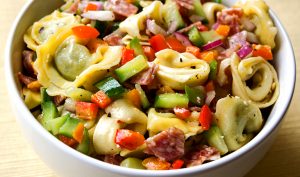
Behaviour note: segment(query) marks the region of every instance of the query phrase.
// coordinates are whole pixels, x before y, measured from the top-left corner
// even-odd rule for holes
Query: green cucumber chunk
[[[195,45],[199,47],[203,46],[205,43],[205,42],[201,34],[198,30],[197,27],[194,26],[188,33],[189,40]]]
[[[210,68],[209,79],[211,80],[215,80],[217,76],[217,72],[218,62],[216,60],[212,60],[209,64]]]
[[[85,154],[88,154],[90,151],[90,142],[91,144],[89,136],[88,131],[85,127],[84,129],[84,132],[82,142],[79,144],[78,145],[76,148],[76,150]]]
[[[203,18],[203,22],[207,22],[207,17],[204,11],[202,6],[201,1],[197,0],[193,0],[194,11],[193,9],[192,14],[195,14]]]
[[[58,134],[60,134],[66,136],[70,138],[73,138],[73,133],[77,126],[80,122],[80,121],[81,120],[70,117],[68,117],[64,124],[61,126],[58,132]]]
[[[79,101],[90,102],[91,100],[92,92],[89,91],[81,88],[70,87],[72,88],[67,89],[66,91],[66,95],[74,100]]]
[[[155,109],[156,108],[166,108],[183,107],[188,107],[189,100],[187,96],[185,94],[173,93],[164,93],[166,94],[161,94],[156,96],[154,104]]]
[[[59,132],[59,130],[61,127],[66,121],[70,116],[71,115],[67,114],[61,117],[56,118],[48,121],[49,126],[53,135],[57,135]]]
[[[122,96],[125,91],[124,87],[114,78],[112,77],[108,77],[104,79],[95,84],[95,85],[98,89],[103,91],[107,96],[114,99],[118,99],[118,98],[122,97]]]
[[[135,84],[135,88],[138,90],[140,97],[142,105],[143,108],[146,109],[150,107],[150,104],[148,99],[144,91],[140,85],[139,84]]]
[[[168,27],[175,25],[176,30],[181,28],[185,27],[185,23],[179,11],[179,9],[175,1],[171,0],[166,0],[164,7],[163,5],[162,16],[163,18],[166,23],[166,28],[170,28]]]
[[[52,99],[48,94],[46,91],[48,89],[44,87],[41,87],[40,91],[41,95],[41,102],[44,103],[42,102],[52,101]]]
[[[205,136],[210,146],[215,147],[221,154],[222,155],[226,154],[228,151],[227,145],[226,144],[224,140],[224,137],[221,132],[218,126],[214,125],[212,126],[211,126],[209,130],[205,132],[204,131],[204,136]]]
[[[149,67],[147,61],[143,55],[139,55],[119,68],[115,70],[115,72],[118,77],[120,82],[122,83],[131,77],[137,74],[143,70]]]
[[[49,124],[49,121],[57,117],[58,117],[58,111],[55,105],[52,101],[45,101],[47,102],[42,102],[41,106],[42,108],[42,115],[41,122],[42,126],[48,130],[49,131],[51,131],[51,128]]]
[[[200,32],[201,35],[204,42],[204,44],[206,44],[210,42],[216,41],[217,40],[222,39],[222,36],[221,36],[213,30],[209,30],[211,31],[206,31]]]
[[[143,49],[140,43],[140,40],[136,37],[135,37],[130,41],[129,45],[131,50],[132,48],[134,51],[135,56],[141,55],[145,56],[144,53]]]
[[[129,168],[138,169],[145,169],[145,168],[142,164],[142,160],[137,158],[130,157],[125,159],[120,163],[120,166]]]
[[[192,88],[186,85],[185,88],[185,92],[190,102],[195,105],[200,106],[204,105],[205,101],[206,93],[205,94],[205,89],[200,87],[194,87]]]

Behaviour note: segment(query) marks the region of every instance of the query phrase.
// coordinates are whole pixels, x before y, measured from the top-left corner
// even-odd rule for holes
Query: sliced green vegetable
[[[139,55],[119,68],[115,70],[115,72],[119,79],[121,83],[122,83],[131,77],[137,74],[143,70],[149,67],[147,61],[144,56],[140,55]]]
[[[89,91],[81,88],[70,87],[72,88],[67,89],[66,92],[67,96],[73,99],[73,100],[80,101],[88,102],[91,101],[92,92]]]
[[[124,87],[114,78],[112,77],[108,77],[100,81],[96,84],[95,85],[98,89],[103,91],[108,97],[115,99],[117,99],[121,97],[125,91]]]
[[[164,93],[166,94],[161,94],[157,96],[156,96],[154,104],[155,109],[156,108],[166,108],[183,107],[188,107],[189,100],[187,96],[185,94],[173,93]]]
[[[133,49],[136,56],[141,55],[145,56],[144,53],[143,49],[140,43],[140,40],[136,37],[135,37],[130,41],[129,46],[130,44],[130,49]]]
[[[127,158],[121,162],[120,166],[129,168],[138,169],[145,169],[145,168],[142,164],[142,160],[137,158],[130,157],[128,158]]]
[[[198,106],[200,106],[204,105],[205,101],[205,95],[206,97],[205,89],[200,87],[194,87],[192,88],[186,85],[185,88],[185,92],[190,102]]]
[[[217,76],[217,72],[218,62],[216,60],[212,60],[209,64],[210,68],[209,79],[211,80],[215,80]]]
[[[52,99],[48,94],[46,91],[46,88],[45,87],[41,87],[40,91],[41,93],[41,102],[43,103],[48,101],[52,101]]]
[[[222,0],[214,0],[214,2],[218,3],[222,3]]]
[[[61,126],[58,132],[58,134],[61,134],[70,138],[73,138],[73,133],[77,126],[80,122],[80,121],[81,120],[77,119],[71,117],[68,117],[64,124]]]
[[[84,130],[84,132],[82,142],[77,146],[76,151],[77,149],[80,153],[81,152],[85,154],[88,154],[90,150],[90,140],[89,136],[88,131],[85,127]]]
[[[59,132],[59,130],[61,127],[66,121],[70,116],[71,115],[67,114],[61,117],[56,118],[48,121],[49,126],[53,135],[57,135]]]
[[[197,0],[193,0],[193,4],[194,10],[193,9],[192,14],[195,14],[203,18],[203,22],[207,22],[207,18],[202,6],[201,1]]]
[[[194,26],[188,33],[189,39],[193,44],[199,47],[200,47],[205,44],[205,42],[202,36],[201,37],[201,33],[198,31],[197,27]]]
[[[165,21],[167,26],[165,27],[168,28],[174,25],[176,29],[183,28],[185,25],[185,23],[179,11],[179,9],[175,1],[171,0],[166,0],[164,7],[163,5],[162,16]]]
[[[51,129],[49,125],[48,122],[49,121],[55,118],[56,117],[58,117],[58,111],[55,105],[52,101],[46,101],[41,104],[42,110],[42,117],[41,122],[42,126],[46,128],[49,132]]]
[[[142,105],[143,108],[145,109],[149,108],[150,104],[148,99],[144,91],[139,84],[135,84],[135,88],[138,90],[140,97]]]
[[[212,30],[208,31],[203,31],[199,33],[201,34],[204,44],[208,44],[207,43],[221,39],[222,39],[222,35],[221,37],[218,33],[217,34],[215,30]]]
[[[227,145],[226,144],[224,140],[224,137],[221,132],[218,126],[214,125],[212,126],[211,126],[209,130],[204,132],[204,134],[210,146],[215,147],[221,154],[222,155],[226,154],[228,151]]]

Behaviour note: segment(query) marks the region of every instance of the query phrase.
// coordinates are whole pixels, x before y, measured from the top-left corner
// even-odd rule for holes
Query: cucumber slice
[[[193,0],[194,11],[193,9],[192,14],[195,14],[203,18],[203,22],[207,23],[208,21],[207,22],[207,17],[204,11],[202,6],[201,1],[197,0]]]
[[[53,135],[57,135],[59,132],[60,127],[63,125],[70,116],[71,115],[67,114],[61,117],[56,118],[48,121],[49,126]]]
[[[90,150],[90,142],[91,144],[88,131],[85,127],[84,129],[84,133],[82,141],[77,147],[76,150],[85,154],[89,154]]]
[[[145,168],[142,164],[142,160],[137,158],[130,157],[128,158],[127,158],[121,162],[120,166],[129,168],[138,169],[145,169]]]
[[[222,39],[222,36],[221,36],[213,30],[209,30],[211,31],[206,31],[200,32],[201,35],[205,45],[206,43],[207,45],[207,43],[221,39]]]
[[[73,138],[73,133],[77,126],[80,122],[80,121],[81,120],[77,119],[71,117],[68,117],[68,118],[65,122],[60,128],[58,132],[58,134],[61,134],[66,136],[70,138]]]
[[[148,99],[144,91],[139,84],[135,84],[135,87],[138,91],[141,99],[142,107],[145,109],[149,108],[150,104]]]
[[[205,42],[201,34],[198,30],[197,27],[194,26],[188,33],[189,39],[193,44],[199,47],[200,47],[205,44]]]
[[[131,77],[137,74],[143,70],[149,67],[147,61],[144,56],[140,55],[139,55],[132,60],[128,62],[119,68],[115,70],[115,72],[118,77],[120,82],[122,83],[124,82]]]
[[[181,28],[185,27],[185,23],[181,15],[177,6],[176,2],[172,0],[166,0],[166,2],[164,6],[163,7],[162,15],[167,25],[166,28],[169,28],[172,24],[172,26],[175,25],[176,30],[180,28]]]
[[[219,150],[219,151],[221,154],[222,155],[226,154],[228,151],[227,145],[226,144],[224,140],[224,137],[221,132],[217,125],[213,125],[208,131],[204,132],[204,136],[205,136],[210,146],[212,146]]]
[[[112,77],[108,77],[95,84],[95,85],[98,89],[102,90],[107,96],[114,99],[118,99],[118,98],[122,97],[122,96],[125,91],[124,87],[114,78]]]
[[[190,102],[198,106],[200,106],[204,105],[205,101],[205,95],[206,97],[205,90],[203,87],[202,89],[199,87],[195,88],[197,87],[192,88],[186,85],[185,88],[185,92]]]
[[[135,37],[130,41],[129,46],[130,44],[130,49],[133,49],[134,51],[134,53],[136,56],[141,55],[145,56],[144,53],[143,49],[140,43],[140,40],[136,37]]]
[[[217,75],[217,71],[218,63],[216,60],[212,60],[209,64],[210,67],[209,80],[215,80]]]
[[[173,93],[164,93],[166,94],[161,94],[157,96],[156,96],[154,104],[155,109],[156,108],[166,108],[183,107],[188,107],[189,100],[187,96],[185,94]]]
[[[46,101],[41,104],[42,110],[42,117],[41,122],[42,126],[46,128],[49,132],[51,129],[51,128],[49,124],[49,121],[57,117],[58,117],[58,111],[55,105],[52,101]]]

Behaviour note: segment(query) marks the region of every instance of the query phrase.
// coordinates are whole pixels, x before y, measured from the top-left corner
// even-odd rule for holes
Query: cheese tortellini
[[[231,59],[231,69],[233,80],[232,87],[232,91],[233,95],[238,96],[245,100],[250,100],[260,108],[264,108],[270,106],[275,103],[279,95],[279,85],[276,71],[270,63],[261,57],[253,57],[245,59],[241,61],[238,56],[234,54]]]
[[[175,127],[182,130],[184,133],[186,138],[197,134],[202,132],[203,131],[201,126],[199,126],[198,117],[200,116],[196,113],[198,112],[193,112],[190,118],[185,121],[176,117],[176,115],[172,113],[162,113],[156,112],[154,108],[151,108],[148,113],[148,120],[147,127],[150,136],[153,136],[160,132],[168,129],[172,127]]]
[[[144,135],[147,129],[147,116],[141,111],[135,107],[130,103],[126,100],[120,99],[111,104],[110,106],[105,109],[106,114],[102,116],[96,126],[93,136],[93,142],[95,150],[98,154],[117,154],[121,152],[121,148],[115,144],[114,138],[118,129],[124,128],[133,130],[138,132]]]
[[[149,18],[153,19],[157,22],[155,23],[161,23],[163,22],[162,15],[162,9],[163,5],[162,2],[158,1],[154,1],[148,6],[143,9],[143,11],[137,14],[130,16],[122,22],[120,24],[119,28],[121,32],[125,32],[129,34],[130,36],[135,37],[135,36],[139,38],[139,39],[143,39],[147,38],[148,40],[148,36],[144,36],[139,33],[144,30],[146,27],[145,23],[148,17]]]
[[[234,151],[238,149],[244,145],[248,142],[253,138],[253,133],[257,132],[261,129],[263,122],[262,115],[259,108],[254,104],[250,101],[246,101],[238,97],[232,97],[228,96],[219,100],[218,101],[216,107],[216,111],[215,115],[217,124],[224,136],[224,139],[229,151]]]
[[[84,45],[86,41],[81,41],[72,35],[72,26],[66,26],[61,28],[43,44],[37,49],[37,59],[34,64],[34,66],[38,74],[38,81],[44,86],[48,88],[47,91],[49,95],[66,95],[66,90],[71,87],[78,87],[83,86],[88,90],[94,90],[93,84],[107,74],[107,70],[118,64],[121,58],[122,50],[122,46],[114,46],[110,47],[106,45],[100,45],[97,49],[95,53],[91,53]]]
[[[203,60],[199,60],[193,55],[189,53],[179,53],[176,51],[170,49],[166,49],[156,53],[157,58],[153,61],[159,66],[159,69],[157,75],[161,83],[174,89],[183,90],[185,85],[191,86],[195,86],[203,84],[207,80],[210,70],[209,64]]]
[[[275,37],[277,33],[277,29],[274,25],[269,15],[269,8],[263,0],[246,0],[244,1],[240,1],[235,5],[238,7],[242,8],[244,12],[247,17],[251,17],[252,21],[256,26],[255,34],[259,37],[261,43],[267,45],[268,45],[272,48],[276,47],[275,46]]]
[[[216,13],[219,11],[221,11],[226,8],[225,6],[219,3],[209,2],[203,4],[203,9],[207,17],[208,23],[209,21],[209,26],[211,26],[215,23],[216,17]]]
[[[72,14],[64,13],[65,12],[60,12],[57,10],[51,14],[47,16],[36,22],[29,28],[24,36],[24,40],[27,45],[27,47],[35,51],[39,45],[43,44],[49,37],[56,33],[59,29],[69,25],[79,24],[80,19]]]

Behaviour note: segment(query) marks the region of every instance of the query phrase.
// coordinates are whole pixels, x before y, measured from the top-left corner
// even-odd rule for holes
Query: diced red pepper
[[[123,65],[133,59],[134,59],[135,55],[134,56],[134,51],[133,49],[129,49],[125,47],[124,46],[122,53],[121,65]]]
[[[117,130],[115,138],[115,143],[119,145],[122,149],[123,148],[130,150],[133,150],[140,146],[144,143],[145,139],[144,136],[137,132],[130,130],[124,129],[121,129]]]
[[[89,26],[85,26],[81,25],[83,26],[76,26],[72,28],[72,30],[73,34],[79,38],[84,39],[90,39],[97,38],[99,35],[100,34],[97,29],[94,28]]]
[[[174,50],[181,53],[184,52],[185,52],[186,48],[177,38],[170,36],[166,38],[166,42],[170,49],[171,48],[173,50]]]
[[[195,57],[200,58],[200,50],[201,52],[200,48],[199,48],[195,46],[187,46],[186,48],[186,52],[193,54]]]
[[[266,45],[259,45],[253,44],[252,47],[253,49],[252,56],[256,57],[259,56],[263,57],[266,60],[272,60],[273,58],[272,50],[270,46]]]
[[[72,136],[77,142],[81,143],[83,138],[84,132],[84,124],[80,122],[77,126],[73,132]]]
[[[147,168],[145,169],[152,170],[169,170],[171,166],[171,164],[169,162],[162,160],[157,157],[151,157],[147,158],[142,161],[142,165],[145,167]]]
[[[104,109],[113,101],[101,90],[91,96],[91,101],[99,106],[100,108]]]
[[[168,46],[165,39],[163,35],[159,34],[156,35],[152,37],[151,37],[149,41],[152,48],[157,52],[161,50],[169,48],[168,47]]]
[[[88,3],[84,10],[84,12],[91,11],[96,11],[98,9],[97,5],[92,3]]]
[[[215,90],[213,81],[212,80],[208,82],[205,87],[206,92],[208,92],[214,90]]]
[[[80,118],[89,120],[94,119],[97,117],[98,112],[98,108],[97,104],[93,103],[85,102],[76,102],[75,108],[76,112],[76,116]]]
[[[150,60],[150,62],[154,60],[156,58],[155,55],[155,51],[151,48],[153,47],[147,46],[143,46],[143,49],[144,53],[148,59],[149,62]]]
[[[199,121],[204,131],[205,130],[209,130],[212,122],[212,113],[209,107],[205,104],[201,109],[200,115],[199,117]]]
[[[63,135],[58,135],[58,139],[64,143],[65,144],[71,147],[72,147],[77,144],[79,143],[75,140],[75,139],[67,137]]]
[[[190,117],[191,113],[190,110],[189,110],[185,108],[176,107],[173,109],[176,116],[177,117],[181,119],[185,119],[189,117]]]
[[[184,161],[180,159],[176,160],[172,163],[172,168],[175,169],[179,169],[183,167],[184,163]]]

